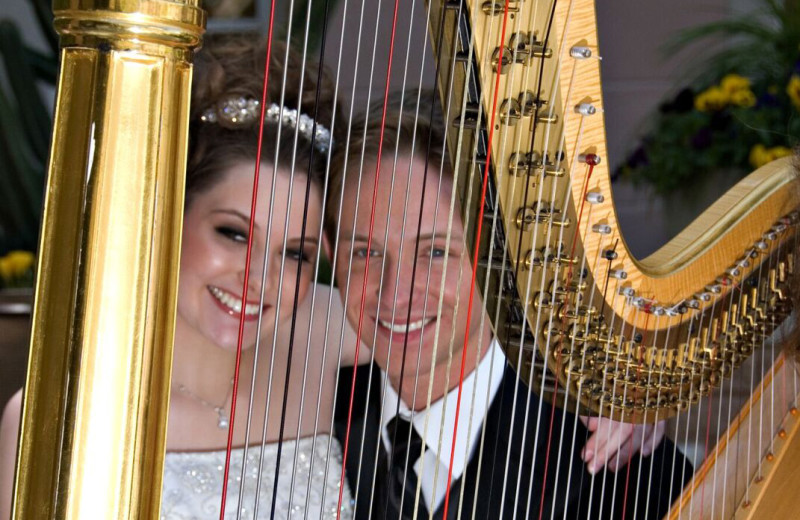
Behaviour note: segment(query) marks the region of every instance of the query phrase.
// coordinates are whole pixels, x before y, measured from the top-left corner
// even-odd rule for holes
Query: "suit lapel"
[[[386,455],[383,446],[379,444],[380,438],[379,434],[380,394],[380,372],[376,365],[360,365],[357,370],[353,399],[345,470],[348,484],[356,500],[356,520],[382,518],[383,512],[377,504],[383,504],[385,486],[382,477],[386,475]],[[335,434],[344,448],[348,427],[348,417],[353,371],[354,367],[343,367],[340,372],[335,411]],[[373,515],[369,514],[371,496],[374,483]],[[379,457],[376,462],[376,451]]]

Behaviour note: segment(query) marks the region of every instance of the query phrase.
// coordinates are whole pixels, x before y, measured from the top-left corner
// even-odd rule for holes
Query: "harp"
[[[438,86],[448,125],[448,150],[454,166],[469,243],[475,245],[477,284],[487,287],[485,302],[496,334],[523,381],[565,406],[632,422],[653,421],[679,414],[720,386],[747,357],[762,350],[792,310],[786,281],[793,275],[797,197],[788,160],[775,162],[753,173],[656,254],[641,261],[628,254],[617,227],[606,166],[597,38],[592,0],[509,1],[431,2],[429,27],[439,69]],[[203,15],[195,2],[63,0],[55,2],[56,24],[62,36],[62,69],[39,266],[31,357],[15,493],[15,518],[97,518],[158,517],[167,408],[180,222],[191,53],[202,33]],[[728,514],[763,514],[763,507],[792,501],[778,486],[797,464],[796,410],[783,407],[765,434],[776,439],[754,464],[752,493],[733,489]],[[671,514],[681,518],[719,470],[707,464]],[[790,371],[780,360],[755,397],[768,395],[768,384]],[[136,289],[126,299],[114,294],[121,280]],[[139,177],[118,175],[122,164],[146,173]],[[111,356],[102,349],[109,341],[120,346]],[[724,437],[731,447],[735,431]],[[749,405],[736,424],[745,422]]]

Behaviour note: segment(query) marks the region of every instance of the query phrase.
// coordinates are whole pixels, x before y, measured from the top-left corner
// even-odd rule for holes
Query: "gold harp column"
[[[65,518],[81,519],[158,518],[168,407],[184,187],[192,56],[204,29],[205,17],[196,0],[54,0],[55,26],[61,37],[61,67],[39,255],[30,358],[22,420],[13,519]]]

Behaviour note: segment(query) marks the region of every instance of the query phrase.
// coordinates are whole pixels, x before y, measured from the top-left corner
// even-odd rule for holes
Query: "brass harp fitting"
[[[26,384],[12,518],[98,518],[158,518],[166,432],[183,205],[192,55],[204,31],[205,17],[196,0],[54,0],[54,24],[61,37],[61,65],[38,262],[28,378]]]

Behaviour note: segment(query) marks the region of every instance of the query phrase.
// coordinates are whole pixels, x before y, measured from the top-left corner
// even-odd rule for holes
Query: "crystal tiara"
[[[314,126],[314,119],[298,110],[280,106],[272,102],[267,108],[264,117],[265,122],[280,123],[290,128],[297,129],[300,134],[308,140],[313,142],[316,150],[327,155],[331,145],[331,137],[330,130],[318,123]],[[221,99],[217,104],[203,112],[200,118],[205,123],[215,123],[222,121],[231,126],[242,126],[256,123],[260,116],[260,101],[254,98],[238,97],[227,97]]]

